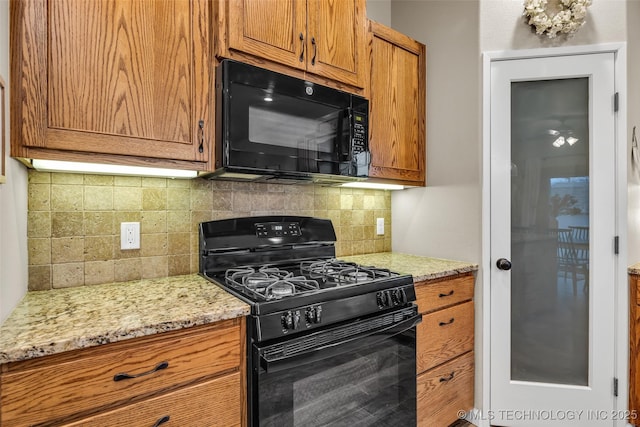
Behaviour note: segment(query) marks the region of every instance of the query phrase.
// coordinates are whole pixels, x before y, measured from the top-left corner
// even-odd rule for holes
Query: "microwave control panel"
[[[352,143],[352,154],[355,155],[363,152],[368,151],[368,146],[367,142],[368,136],[367,121],[367,117],[365,113],[355,112],[352,117],[353,123],[352,130],[353,128]]]

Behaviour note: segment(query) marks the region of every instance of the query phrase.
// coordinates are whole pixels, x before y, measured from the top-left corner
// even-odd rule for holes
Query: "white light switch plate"
[[[140,249],[140,222],[121,222],[121,250],[127,250]]]
[[[377,218],[376,222],[377,228],[377,235],[384,235],[384,218]]]

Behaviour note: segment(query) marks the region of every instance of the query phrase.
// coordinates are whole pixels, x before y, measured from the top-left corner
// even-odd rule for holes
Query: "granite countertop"
[[[640,263],[636,263],[628,267],[628,274],[631,274],[640,275]]]
[[[378,253],[352,256],[340,257],[342,260],[355,262],[359,264],[385,268],[395,272],[413,275],[415,282],[440,278],[479,270],[478,265],[473,263],[450,260],[390,252]]]
[[[29,292],[0,327],[0,364],[10,362],[24,360],[71,350],[80,349],[142,336],[200,325],[247,315],[250,311],[250,306],[198,275],[189,275],[111,284]]]

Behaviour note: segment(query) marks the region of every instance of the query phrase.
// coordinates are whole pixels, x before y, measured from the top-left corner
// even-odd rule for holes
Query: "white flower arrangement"
[[[556,37],[558,33],[570,35],[576,32],[585,22],[587,7],[591,5],[592,0],[559,0],[558,5],[561,10],[554,15],[547,13],[548,0],[525,0],[523,16],[528,17],[528,24],[534,26],[537,34],[545,34],[550,38]]]

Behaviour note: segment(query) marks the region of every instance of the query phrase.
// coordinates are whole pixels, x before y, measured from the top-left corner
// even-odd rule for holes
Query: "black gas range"
[[[342,408],[329,396],[340,395],[351,402],[363,401],[357,412],[370,425],[394,425],[396,421],[415,422],[415,326],[421,319],[414,302],[415,294],[412,277],[380,268],[342,261],[335,258],[335,233],[331,220],[294,216],[264,216],[236,218],[200,223],[200,274],[251,305],[251,314],[247,320],[248,374],[248,409],[251,426],[341,425],[354,415],[352,403]],[[342,373],[342,378],[350,378],[348,383],[324,390],[328,383],[319,377],[330,376],[350,365],[350,360],[361,360],[377,366],[390,363],[390,359],[395,359],[392,380],[377,392],[361,388],[346,391],[353,383],[371,384],[377,374],[373,371],[361,372],[352,378],[357,369]],[[303,384],[314,387],[318,394],[311,393],[308,401],[299,401],[288,393]],[[397,402],[381,412],[380,400]],[[334,416],[319,415],[329,409]],[[309,395],[306,385],[304,395]]]

